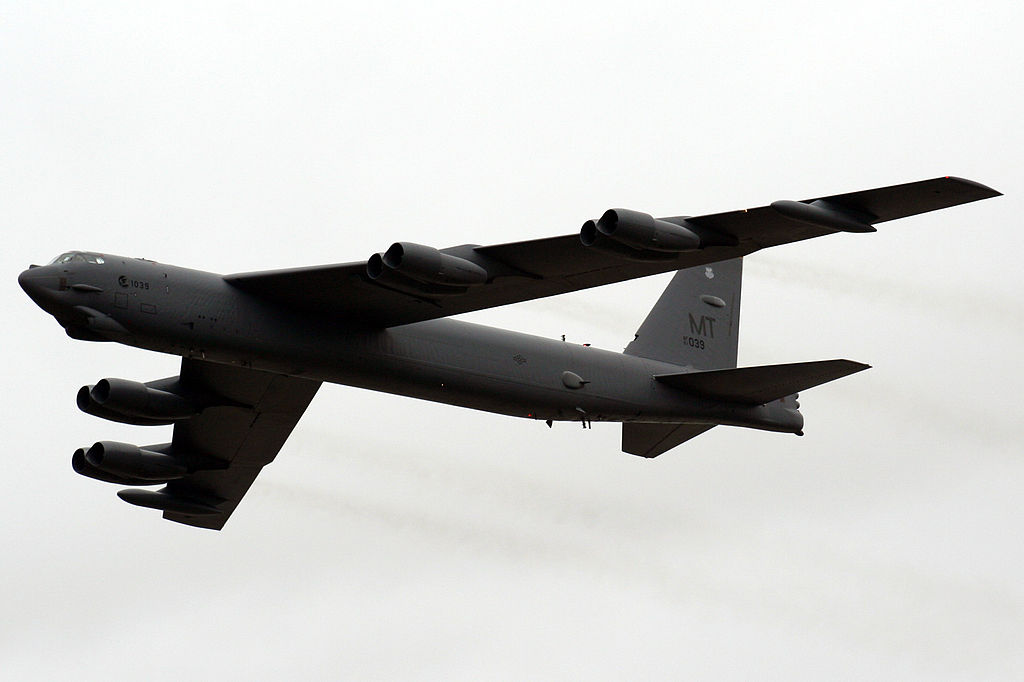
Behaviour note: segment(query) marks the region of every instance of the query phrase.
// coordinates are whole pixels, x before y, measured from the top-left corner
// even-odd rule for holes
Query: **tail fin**
[[[625,350],[625,354],[706,370],[736,367],[737,361],[742,264],[742,257],[680,270],[675,275]],[[712,428],[713,424],[688,424],[624,423],[622,434],[622,448],[625,452],[646,457],[654,457]]]
[[[738,342],[740,297],[742,273],[742,257],[680,270],[675,275],[637,332],[635,338],[624,350],[625,354],[701,369],[736,368]]]

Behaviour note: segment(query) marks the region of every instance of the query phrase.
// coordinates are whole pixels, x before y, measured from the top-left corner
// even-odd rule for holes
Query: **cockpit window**
[[[84,252],[73,251],[62,254],[51,261],[51,264],[63,264],[75,262],[84,262],[96,264],[102,264],[105,262],[103,258],[96,254]]]

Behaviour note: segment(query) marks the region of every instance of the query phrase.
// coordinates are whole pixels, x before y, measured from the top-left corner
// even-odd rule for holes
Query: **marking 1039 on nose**
[[[118,284],[124,288],[136,288],[149,290],[150,286],[150,282],[131,279],[124,275],[118,277]]]

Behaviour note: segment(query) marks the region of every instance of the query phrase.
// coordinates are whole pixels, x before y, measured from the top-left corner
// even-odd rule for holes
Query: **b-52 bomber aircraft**
[[[760,249],[838,232],[873,232],[875,224],[1000,195],[970,180],[943,178],[697,217],[654,217],[633,210],[613,209],[585,223],[578,234],[486,246],[466,245],[440,249],[402,241],[365,261],[222,276],[145,260],[72,250],[44,266],[32,266],[18,277],[21,287],[75,339],[114,342],[182,357],[180,375],[144,383],[108,377],[79,390],[77,406],[90,415],[134,425],[174,425],[170,443],[142,446],[106,441],[75,451],[71,462],[76,473],[131,487],[117,494],[131,504],[162,510],[166,520],[220,530],[264,466],[274,459],[323,381],[342,384],[546,422],[622,422],[622,450],[652,458],[720,424],[803,435],[797,393],[868,367],[845,359],[736,369],[742,258]],[[622,354],[448,319],[453,315],[673,271],[677,272]]]

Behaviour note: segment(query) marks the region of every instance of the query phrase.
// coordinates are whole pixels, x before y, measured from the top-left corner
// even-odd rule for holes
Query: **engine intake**
[[[592,220],[585,222],[580,233],[581,242],[586,246],[601,246],[604,237],[635,250],[672,254],[702,248],[701,237],[694,231],[684,226],[654,218],[648,214],[626,209],[608,209],[597,222]]]
[[[188,468],[184,461],[170,454],[119,442],[102,441],[96,443],[85,452],[85,461],[92,467],[102,472],[124,479],[134,479],[151,483],[164,482],[181,478],[188,474]],[[169,450],[170,444],[149,447]]]
[[[89,414],[114,421],[140,425],[155,425],[168,424],[194,416],[201,411],[201,406],[190,400],[176,393],[156,388],[140,382],[113,378],[101,379],[95,386],[83,386],[79,391],[76,398],[79,409]]]
[[[385,278],[390,274],[399,274],[416,281],[429,284],[459,287],[474,286],[486,283],[489,275],[484,268],[466,259],[444,253],[431,247],[407,242],[394,243],[386,252],[372,255],[367,262],[367,275],[374,280]]]
[[[86,459],[87,448],[79,448],[73,453],[72,460],[72,467],[75,472],[81,475],[97,480],[124,485],[150,485],[154,483],[153,481],[131,477],[114,475],[91,465]]]

